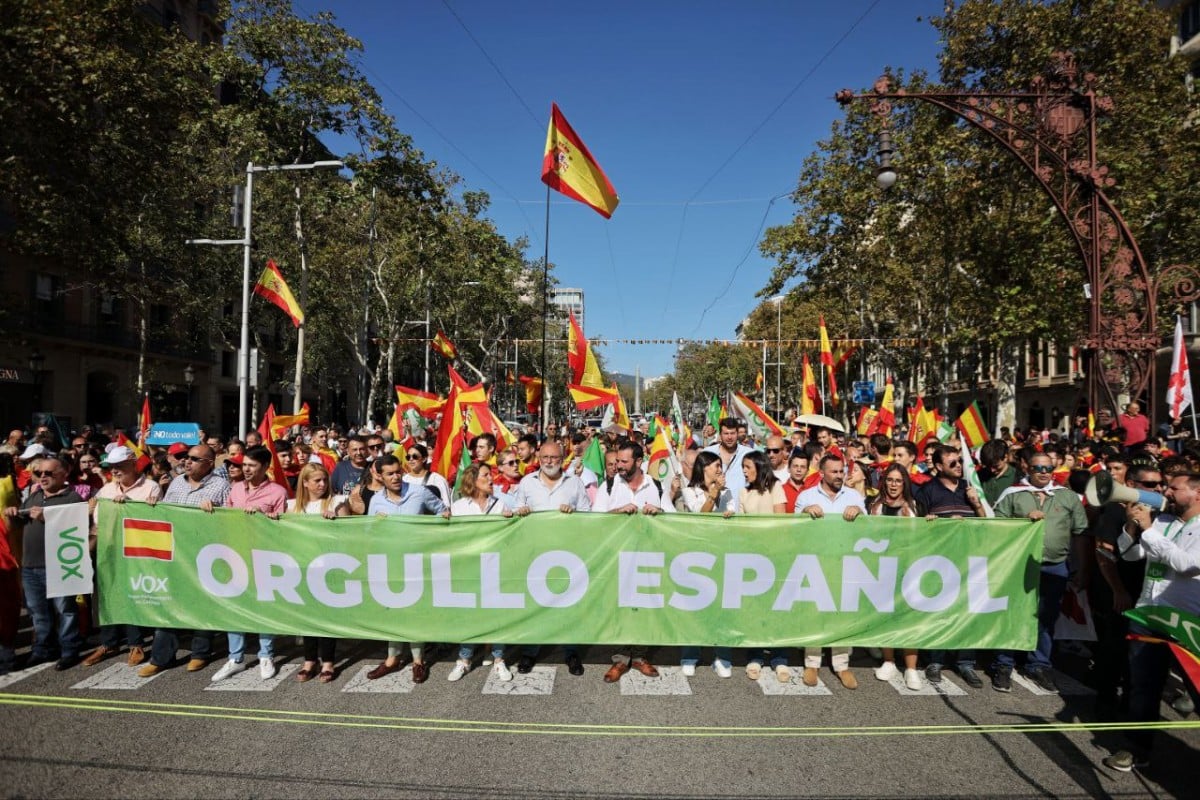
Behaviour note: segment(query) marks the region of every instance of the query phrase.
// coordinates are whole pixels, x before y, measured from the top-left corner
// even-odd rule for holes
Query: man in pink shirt
[[[271,462],[270,450],[260,445],[247,448],[242,455],[244,480],[233,485],[225,502],[226,507],[243,509],[247,514],[262,513],[271,519],[277,519],[286,509],[288,497],[284,487],[269,480],[267,472]],[[230,653],[228,662],[212,676],[212,681],[219,682],[245,669],[243,662],[245,646],[245,633],[227,632]],[[264,680],[274,677],[277,671],[273,661],[273,634],[259,633],[259,664],[260,676]],[[209,513],[213,510],[212,501],[201,502],[201,509]]]

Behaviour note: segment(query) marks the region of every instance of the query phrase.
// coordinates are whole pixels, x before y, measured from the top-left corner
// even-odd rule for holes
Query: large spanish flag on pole
[[[544,155],[541,179],[549,187],[591,207],[606,218],[610,218],[619,203],[619,199],[613,186],[586,146],[568,123],[555,102],[552,106],[552,114],[548,130]]]
[[[823,315],[819,315],[820,362],[824,365],[829,384],[829,396],[832,405],[836,407],[840,403],[835,378],[835,363],[829,338]]]
[[[254,293],[266,299],[289,315],[297,329],[304,321],[304,313],[295,299],[275,262],[269,259],[264,270],[253,289]]]

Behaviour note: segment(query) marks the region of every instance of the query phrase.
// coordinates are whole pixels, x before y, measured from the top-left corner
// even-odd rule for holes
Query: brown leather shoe
[[[855,689],[859,686],[857,680],[853,673],[848,669],[837,672],[836,674],[844,687],[851,690]]]
[[[606,683],[616,683],[630,668],[629,662],[615,662],[605,674],[603,678]]]
[[[209,662],[207,658],[199,658],[193,657],[188,662],[186,666],[186,672],[196,672],[204,669]]]
[[[95,666],[110,656],[115,655],[117,651],[106,647],[102,645],[97,648],[82,661],[83,666],[88,667]]]
[[[631,667],[636,670],[646,677],[651,678],[659,677],[659,672],[654,666],[644,659],[639,659],[632,662]]]
[[[404,662],[399,660],[393,665],[389,666],[386,661],[379,664],[366,675],[369,680],[376,680],[398,671],[404,666]]]
[[[412,666],[412,674],[413,682],[417,684],[424,683],[428,677],[428,667],[423,663],[414,663]]]
[[[802,677],[802,681],[805,686],[814,687],[819,684],[818,669],[806,667],[803,671]]]
[[[137,673],[138,677],[145,678],[151,677],[163,671],[164,668],[152,663],[147,663],[140,668]]]
[[[127,660],[127,666],[137,666],[146,661],[146,656],[143,648],[139,646],[134,646],[130,648]]]

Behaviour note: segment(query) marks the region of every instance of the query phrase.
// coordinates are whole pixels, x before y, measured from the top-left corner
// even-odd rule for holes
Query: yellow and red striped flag
[[[832,406],[837,407],[839,400],[834,372],[835,364],[828,334],[823,315],[819,315],[820,361],[825,367],[829,388],[829,395]]]
[[[596,408],[606,405],[615,405],[619,396],[616,391],[602,388],[572,384],[568,384],[567,388],[577,408],[582,411]]]
[[[431,348],[452,362],[457,358],[457,350],[455,346],[449,339],[444,332],[439,329],[430,344]]]
[[[530,414],[538,413],[541,407],[543,396],[543,382],[541,378],[521,375],[518,380],[524,385],[527,410]]]
[[[977,403],[973,401],[970,405],[956,421],[955,426],[959,431],[967,445],[972,450],[987,442],[990,438]]]
[[[295,299],[275,262],[269,259],[264,270],[253,289],[254,293],[264,298],[285,312],[292,320],[295,327],[299,327],[304,321],[304,313]]]
[[[173,526],[171,522],[131,519],[123,520],[123,556],[127,558],[144,558],[168,561],[173,561]]]
[[[890,437],[895,424],[894,389],[893,381],[890,376],[886,382],[885,388],[879,411],[872,424],[871,433],[881,433]]]
[[[589,387],[606,388],[596,359],[582,329],[574,318],[573,312],[569,312],[568,352],[567,353],[568,363],[572,371],[572,383]]]
[[[138,417],[138,428],[139,434],[138,439],[139,445],[144,446],[149,430],[152,426],[151,413],[148,394],[145,394],[144,397],[142,409]]]
[[[764,381],[764,376],[761,370],[759,370],[756,376],[755,383],[755,392],[757,393],[761,392],[763,387]]]
[[[443,409],[446,399],[440,395],[399,385],[395,385],[401,413],[411,408],[421,416],[428,419],[434,419]]]
[[[818,413],[820,406],[819,392],[807,352],[802,355],[802,367],[801,414],[809,414]]]
[[[541,179],[550,188],[589,206],[606,218],[610,218],[619,202],[615,189],[586,146],[565,119],[556,103],[554,103],[546,140]]]

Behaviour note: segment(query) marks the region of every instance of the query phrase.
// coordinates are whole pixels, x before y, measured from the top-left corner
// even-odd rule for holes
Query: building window
[[[236,376],[236,353],[231,351],[221,351],[221,376],[231,378]]]
[[[43,317],[58,318],[64,314],[63,289],[63,281],[61,277],[38,272],[35,276],[34,288],[33,307],[36,314]]]
[[[1179,24],[1179,30],[1181,43],[1185,43],[1200,32],[1200,0],[1190,0],[1182,9],[1180,13]]]

